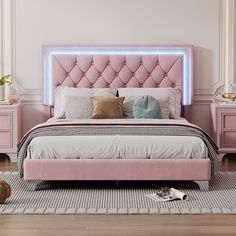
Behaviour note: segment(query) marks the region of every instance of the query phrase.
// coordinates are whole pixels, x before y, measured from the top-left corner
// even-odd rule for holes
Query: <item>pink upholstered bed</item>
[[[109,88],[113,89],[126,88],[177,88],[181,93],[181,113],[183,117],[186,113],[186,110],[192,105],[192,47],[186,46],[158,46],[126,47],[122,46],[118,47],[69,47],[47,46],[43,50],[44,84],[44,99],[45,111],[52,113],[54,102],[55,91],[58,86],[64,86],[78,88]],[[99,158],[81,159],[65,158],[67,159],[59,159],[21,158],[19,165],[22,171],[22,176],[28,182],[48,180],[113,180],[117,181],[122,180],[192,180],[201,183],[201,181],[208,183],[211,177],[213,161],[208,158],[192,159],[182,159],[178,157],[177,159],[142,159],[138,158],[126,159]],[[33,128],[26,137],[41,128],[46,129],[45,132],[52,126],[57,128],[61,126],[70,127],[77,126],[85,128],[101,127],[110,128],[119,127],[124,128],[137,127],[141,123],[146,127],[153,125],[156,126],[169,126],[169,123],[177,124],[183,128],[189,126],[184,122],[173,119],[158,122],[154,121],[135,121],[134,119],[108,120],[105,121],[93,119],[80,121],[72,120],[69,121],[65,120],[43,124],[38,127]],[[195,129],[202,132],[199,128],[189,124],[191,129]],[[26,140],[23,140],[20,147],[22,152],[22,143]],[[24,154],[28,151],[24,149]],[[209,186],[207,184],[199,186]]]

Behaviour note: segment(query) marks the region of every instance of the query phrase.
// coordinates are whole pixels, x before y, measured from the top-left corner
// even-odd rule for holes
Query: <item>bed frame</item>
[[[44,90],[44,104],[47,109],[47,115],[54,103],[54,94],[56,87],[60,85],[72,87],[100,88],[108,87],[112,88],[127,87],[178,87],[182,92],[182,103],[184,112],[192,103],[192,82],[193,80],[192,57],[193,48],[190,46],[129,46],[95,47],[55,46],[46,46],[43,48]],[[73,160],[42,160],[26,159],[24,162],[24,179],[34,188],[38,181],[51,180],[112,180],[116,181],[123,180],[167,180],[176,181],[189,180],[196,181],[199,185],[201,189],[208,189],[209,181],[211,177],[211,163],[209,159],[193,160],[195,159],[161,160],[102,160],[83,160],[79,159]]]

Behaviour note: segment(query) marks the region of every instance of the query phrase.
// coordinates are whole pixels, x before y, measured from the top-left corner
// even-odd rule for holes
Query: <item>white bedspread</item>
[[[150,159],[196,159],[207,158],[208,154],[208,151],[203,141],[199,137],[179,136],[124,136],[117,135],[113,136],[71,136],[37,137],[33,139],[28,147],[27,158],[38,159]]]

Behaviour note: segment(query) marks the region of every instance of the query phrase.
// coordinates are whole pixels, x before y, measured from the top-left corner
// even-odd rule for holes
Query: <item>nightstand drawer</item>
[[[12,104],[10,105],[0,105],[0,154],[4,153],[8,155],[11,159],[11,161],[16,161],[17,148],[17,144],[19,143],[21,136],[21,114],[22,116],[21,109],[21,105],[19,104]]]
[[[236,113],[223,113],[222,116],[222,128],[225,129],[235,129],[236,131]]]
[[[0,147],[9,148],[10,148],[12,144],[11,141],[11,132],[9,131],[0,131]]]
[[[0,116],[0,130],[10,130],[11,128],[11,113],[1,113]]]
[[[224,154],[229,153],[236,153],[236,103],[229,104],[227,103],[212,103],[211,106],[211,110],[212,126],[211,128],[212,132],[211,134],[214,140],[219,148],[219,151],[221,158]]]
[[[223,131],[222,134],[222,138],[221,140],[222,146],[234,146],[236,149],[236,131]]]

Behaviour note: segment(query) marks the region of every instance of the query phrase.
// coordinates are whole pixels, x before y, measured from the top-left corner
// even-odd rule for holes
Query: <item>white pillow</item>
[[[118,92],[119,96],[125,97],[130,96],[143,96],[148,95],[152,96],[158,100],[159,101],[169,101],[169,117],[175,119],[180,117],[181,111],[181,93],[179,89],[177,88],[118,88]]]
[[[123,113],[124,117],[129,118],[134,118],[133,113],[133,108],[134,102],[142,97],[143,96],[126,96],[123,103]],[[161,110],[161,119],[169,119],[169,103],[168,98],[166,101],[162,100],[157,100],[160,106]]]
[[[91,97],[85,97],[69,96],[65,96],[65,105],[66,103],[65,110],[65,118],[68,119],[91,119],[91,118],[93,111],[93,104],[90,98]]]
[[[83,97],[100,96],[116,96],[117,92],[117,89],[105,88],[74,88],[62,86],[58,86],[55,93],[54,113],[54,117],[58,119],[63,118],[65,118],[66,107],[65,96]]]

